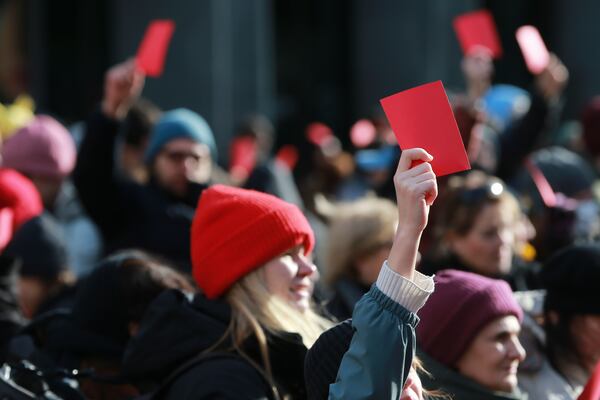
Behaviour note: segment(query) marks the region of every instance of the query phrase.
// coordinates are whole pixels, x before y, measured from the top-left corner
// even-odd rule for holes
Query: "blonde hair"
[[[326,268],[324,282],[330,286],[343,277],[358,278],[353,263],[357,257],[367,255],[381,246],[392,242],[397,228],[398,220],[398,213],[396,205],[389,200],[375,197],[367,197],[356,201],[338,204],[333,213],[329,229],[326,253]]]
[[[229,337],[233,347],[239,354],[262,372],[274,387],[273,373],[270,361],[267,340],[267,333],[276,335],[287,332],[298,333],[301,337],[304,345],[310,349],[321,333],[332,326],[332,322],[318,315],[312,308],[302,311],[271,293],[265,283],[263,268],[259,268],[248,274],[235,283],[225,295],[225,300],[230,304],[232,311],[230,323],[223,337],[207,351],[211,351],[215,349]],[[258,365],[249,358],[243,350],[243,343],[249,336],[256,336],[262,360],[262,366]]]

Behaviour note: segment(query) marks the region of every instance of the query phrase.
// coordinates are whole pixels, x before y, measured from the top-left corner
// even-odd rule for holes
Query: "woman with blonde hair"
[[[396,205],[389,200],[375,197],[367,197],[356,201],[338,204],[331,219],[326,250],[326,269],[324,275],[325,284],[333,291],[333,296],[327,304],[327,310],[335,317],[341,321],[351,317],[355,304],[369,289],[372,284],[376,281],[382,265],[387,258],[391,248],[398,224],[398,213]]]
[[[159,390],[165,399],[210,398],[282,398],[305,398],[303,363],[306,350],[331,323],[313,311],[311,300],[317,270],[310,257],[314,245],[314,235],[306,219],[297,207],[265,193],[219,185],[215,185],[204,192],[199,202],[193,224],[191,236],[193,276],[203,293],[190,300],[178,291],[167,293],[154,304],[140,328],[140,335],[132,342],[124,366],[130,378],[145,377],[163,386]],[[156,352],[157,348],[170,350]]]
[[[198,204],[191,234],[193,276],[203,293],[190,298],[176,291],[167,292],[157,299],[147,312],[137,335],[130,343],[124,362],[125,373],[153,398],[170,399],[305,399],[304,361],[307,351],[330,323],[312,311],[311,299],[316,269],[309,256],[314,246],[314,235],[306,219],[297,207],[272,196],[254,191],[215,185],[204,192]],[[366,301],[354,317],[358,325],[355,351],[359,349],[366,333],[378,333],[362,329],[382,318],[397,328],[378,331],[403,344],[387,355],[394,365],[388,369],[392,376],[369,379],[383,392],[407,379],[401,368],[412,363],[414,335],[415,313],[431,293],[433,281],[414,272],[416,249],[426,217],[425,192],[431,204],[437,193],[434,174],[429,163],[410,169],[412,159],[430,161],[431,157],[422,150],[406,151],[400,163],[399,170],[408,170],[400,174],[398,211],[408,223],[406,229],[396,235],[387,261],[381,269],[377,283],[365,297]],[[367,377],[380,372],[372,362],[382,363],[378,358],[355,359],[343,369],[349,373],[342,382],[351,384],[357,380],[351,374],[361,369]],[[422,205],[409,211],[406,202]],[[154,391],[143,384],[154,383]],[[338,392],[345,392],[343,383]]]

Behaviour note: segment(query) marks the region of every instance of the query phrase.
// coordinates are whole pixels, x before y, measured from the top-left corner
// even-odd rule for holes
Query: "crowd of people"
[[[599,168],[600,102],[593,99],[582,113],[580,128],[558,137],[562,96],[570,75],[555,55],[536,77],[530,90],[493,83],[494,63],[486,52],[475,52],[463,58],[466,91],[449,96],[473,170],[441,178],[434,175],[426,149],[400,149],[382,114],[359,121],[369,138],[344,146],[347,141],[321,122],[308,124],[299,157],[274,155],[275,127],[266,117],[255,115],[241,122],[230,149],[218,149],[211,127],[200,114],[185,108],[162,111],[142,96],[145,77],[132,60],[115,65],[106,72],[103,98],[77,137],[54,117],[34,114],[2,133],[0,176],[0,393],[2,398],[138,399],[578,399],[600,362],[600,199],[597,184]],[[230,151],[230,166],[219,161],[219,153]]]

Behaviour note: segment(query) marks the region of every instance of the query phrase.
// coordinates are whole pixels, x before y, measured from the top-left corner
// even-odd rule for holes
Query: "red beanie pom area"
[[[310,253],[314,246],[314,234],[307,220],[298,207],[269,194],[221,185],[215,185],[204,191],[199,201],[193,221],[191,235],[191,254],[194,279],[208,298],[216,298],[222,295],[238,280],[276,257],[297,246],[302,245],[306,254]]]

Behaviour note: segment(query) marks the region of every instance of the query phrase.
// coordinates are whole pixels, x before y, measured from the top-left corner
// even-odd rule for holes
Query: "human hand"
[[[102,102],[102,110],[105,115],[114,119],[123,119],[127,114],[132,104],[139,96],[144,86],[145,75],[136,66],[135,60],[132,59],[114,66],[109,69],[105,75],[104,90],[104,96]]]
[[[559,98],[567,84],[569,77],[569,73],[567,68],[555,54],[550,54],[550,60],[547,67],[539,74],[536,77],[535,83],[539,91],[547,101],[552,101]]]
[[[424,150],[419,148],[403,150],[394,178],[394,183],[396,194],[399,217],[399,228],[408,231],[412,234],[420,234],[424,229],[428,221],[429,208],[433,203],[436,198],[438,193],[436,177],[429,162],[434,158]]]

